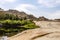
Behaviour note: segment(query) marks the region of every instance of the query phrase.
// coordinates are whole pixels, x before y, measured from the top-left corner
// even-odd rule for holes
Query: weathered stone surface
[[[46,21],[45,22],[44,21],[39,24],[39,22],[35,22],[38,23],[39,26],[41,25],[41,26],[44,26],[42,28],[36,28],[36,29],[27,30],[22,32],[23,32],[16,35],[8,38],[8,40],[60,40],[60,25],[59,25],[60,23],[59,22],[47,22]],[[44,27],[48,25],[48,23],[51,23],[51,25],[49,24],[50,26],[46,27]],[[54,25],[55,25],[55,26]],[[54,26],[54,27],[53,26]],[[51,27],[51,28],[50,28]]]

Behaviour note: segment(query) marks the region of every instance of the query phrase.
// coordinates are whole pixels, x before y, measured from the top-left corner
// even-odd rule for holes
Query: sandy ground
[[[8,38],[8,40],[60,40],[60,22],[52,22],[40,21],[36,22],[35,20],[36,25],[39,25],[41,27],[39,28],[33,29],[24,31],[20,33],[19,33],[16,35]]]

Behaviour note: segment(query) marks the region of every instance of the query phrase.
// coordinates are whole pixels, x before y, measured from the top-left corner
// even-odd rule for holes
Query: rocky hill
[[[56,19],[52,20],[49,19],[44,17],[44,16],[38,18],[33,15],[30,15],[24,12],[12,9],[7,10],[5,11],[4,9],[0,8],[0,15],[1,13],[6,14],[7,13],[8,14],[12,14],[16,15],[20,18],[25,19],[35,20],[42,21],[60,21],[60,19]]]
[[[0,15],[1,13],[4,14],[10,14],[17,15],[19,18],[26,19],[36,20],[37,18],[35,16],[24,13],[26,12],[22,12],[15,10],[11,9],[4,11],[4,9],[0,8]]]
[[[49,21],[49,19],[44,17],[44,16],[40,17],[39,16],[38,20],[43,21]]]

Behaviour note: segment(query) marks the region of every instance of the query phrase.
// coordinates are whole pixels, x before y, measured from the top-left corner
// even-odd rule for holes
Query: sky
[[[0,0],[0,8],[2,8],[6,10],[9,9],[14,9],[19,11],[23,11],[27,13],[28,14],[32,14],[37,17],[44,16],[47,18],[52,19],[58,18],[56,19],[60,18],[60,0]]]

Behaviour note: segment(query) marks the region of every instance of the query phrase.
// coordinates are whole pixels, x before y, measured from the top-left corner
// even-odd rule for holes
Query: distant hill
[[[24,12],[20,12],[16,10],[10,10],[12,9],[8,10],[7,12],[18,15],[20,17],[26,17],[28,15]]]
[[[0,8],[0,15],[2,12],[2,16],[4,14],[12,14],[16,16],[16,14],[19,18],[24,19],[34,20],[43,21],[60,21],[60,19],[56,19],[52,20],[49,19],[44,17],[44,16],[38,18],[33,15],[26,14],[25,12],[17,11],[19,10],[10,9],[6,11],[4,9]]]
[[[0,10],[0,11],[4,11],[1,7]]]
[[[28,18],[32,20],[38,20],[38,18],[37,18],[33,15],[28,15]]]
[[[56,19],[53,21],[57,21],[60,22],[60,19]]]
[[[48,19],[43,16],[41,17],[39,17],[38,20],[43,21],[49,21],[49,19]]]
[[[16,10],[10,9],[6,11],[4,11],[4,10],[0,8],[0,15],[1,13],[4,14],[10,14],[17,15],[19,18],[24,19],[36,20],[37,18],[35,16],[26,14],[25,12],[21,12]]]

